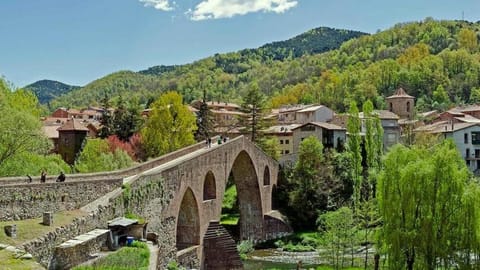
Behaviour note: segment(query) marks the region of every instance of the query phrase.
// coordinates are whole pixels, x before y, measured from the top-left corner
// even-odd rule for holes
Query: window
[[[285,150],[285,154],[289,154],[289,150]]]
[[[409,112],[410,112],[410,104],[409,100],[406,104],[406,111]]]
[[[283,156],[284,152],[283,149],[282,151],[281,149],[280,154],[282,154]]]
[[[471,132],[472,142],[470,143],[475,144],[480,144],[480,132]]]
[[[301,131],[315,131],[315,126],[313,125],[308,125],[301,127]]]
[[[465,133],[464,136],[464,143],[467,144],[468,144],[468,133]]]
[[[285,142],[282,140],[280,140],[280,144],[283,144]]]
[[[289,144],[289,140],[287,140],[289,139],[285,140],[285,144]]]
[[[390,107],[390,111],[393,111],[393,103],[391,102],[389,103]]]
[[[392,133],[388,133],[390,134],[387,134],[387,143],[389,144],[393,144],[397,142],[397,138],[396,134]]]
[[[302,141],[306,138],[301,138],[301,142]]]
[[[471,149],[467,148],[465,154],[465,158],[469,158],[470,156],[470,150]]]

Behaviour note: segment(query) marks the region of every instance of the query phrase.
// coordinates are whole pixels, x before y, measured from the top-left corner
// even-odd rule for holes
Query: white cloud
[[[165,11],[169,11],[175,9],[170,4],[169,0],[138,0],[143,3],[144,3],[144,6],[148,7],[152,7],[159,10]]]
[[[192,20],[203,20],[210,19],[229,18],[238,15],[244,15],[248,13],[261,11],[266,12],[282,13],[296,6],[299,1],[293,0],[204,0],[196,6],[194,10],[190,13]]]

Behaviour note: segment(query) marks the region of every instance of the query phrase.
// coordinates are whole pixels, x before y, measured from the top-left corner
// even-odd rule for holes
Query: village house
[[[375,114],[380,119],[384,134],[383,137],[383,148],[386,150],[400,141],[400,135],[399,116],[392,112],[385,110],[374,110],[373,114]],[[366,130],[365,121],[365,117],[363,111],[359,115],[362,123],[361,130],[361,134],[365,134]]]
[[[281,157],[293,153],[293,133],[292,129],[293,129],[301,125],[299,124],[291,124],[287,125],[280,125],[272,126],[262,132],[266,135],[274,137],[277,141],[279,146],[279,153]]]
[[[418,133],[425,132],[431,134],[437,135],[444,139],[451,138],[454,142],[458,151],[461,155],[469,169],[476,174],[480,174],[480,123],[476,122],[465,122],[457,123],[450,121],[441,121],[432,124],[417,128],[414,132]]]
[[[293,124],[291,123],[303,124],[311,122],[330,122],[334,116],[334,112],[329,108],[323,105],[304,105],[300,105],[286,106],[279,109],[278,116],[278,122],[281,124]]]
[[[306,138],[310,136],[314,136],[323,144],[324,148],[342,148],[346,141],[346,129],[342,127],[333,124],[321,122],[311,122],[299,126],[292,129],[293,133],[293,152],[298,153],[299,148],[302,141]]]

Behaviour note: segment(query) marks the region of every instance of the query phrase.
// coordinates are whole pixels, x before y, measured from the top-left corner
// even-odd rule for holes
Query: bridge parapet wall
[[[162,164],[168,162],[192,152],[205,147],[205,143],[201,142],[181,149],[129,168],[115,171],[93,173],[79,174],[68,174],[66,177],[68,182],[83,181],[90,181],[94,180],[99,181],[108,180],[114,178],[121,178],[141,173],[147,170],[157,167]],[[20,176],[16,177],[0,177],[0,186],[11,185],[30,185],[33,183],[40,183],[40,177],[36,176],[32,177],[32,183],[27,182],[28,178],[25,176]],[[47,176],[47,182],[55,182],[57,176]]]
[[[122,179],[108,179],[97,181],[84,181],[53,183],[32,183],[27,186],[23,185],[11,185],[0,187],[0,221],[19,220],[41,217],[44,212],[54,212],[77,209],[100,197],[113,190],[122,186]]]

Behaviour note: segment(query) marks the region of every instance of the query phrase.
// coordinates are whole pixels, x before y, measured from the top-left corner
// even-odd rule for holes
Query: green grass
[[[225,225],[237,225],[239,220],[239,214],[222,214],[221,217],[220,224]]]
[[[148,248],[145,243],[135,242],[131,247],[123,247],[118,251],[96,261],[93,265],[89,266],[79,266],[72,269],[74,270],[129,270],[131,269],[148,270],[150,253]]]
[[[0,250],[0,269],[15,270],[23,270],[27,269],[34,270],[45,270],[45,268],[44,268],[34,260],[25,260],[17,259],[15,258],[13,253],[5,251],[6,250]]]
[[[75,210],[73,211],[68,211],[64,212],[54,213],[53,226],[45,226],[41,224],[43,218],[30,219],[18,221],[8,221],[0,222],[0,228],[2,228],[6,225],[16,224],[17,228],[17,238],[11,238],[6,235],[3,230],[0,233],[0,243],[9,244],[7,245],[17,246],[46,234],[51,231],[54,231],[56,227],[64,226],[71,223],[75,217],[79,217],[85,215],[85,213],[79,210]]]
[[[228,187],[225,192],[224,198],[222,202],[222,209],[229,210],[230,210],[234,209],[237,198],[237,192],[236,187],[235,185],[231,185],[233,186]]]

